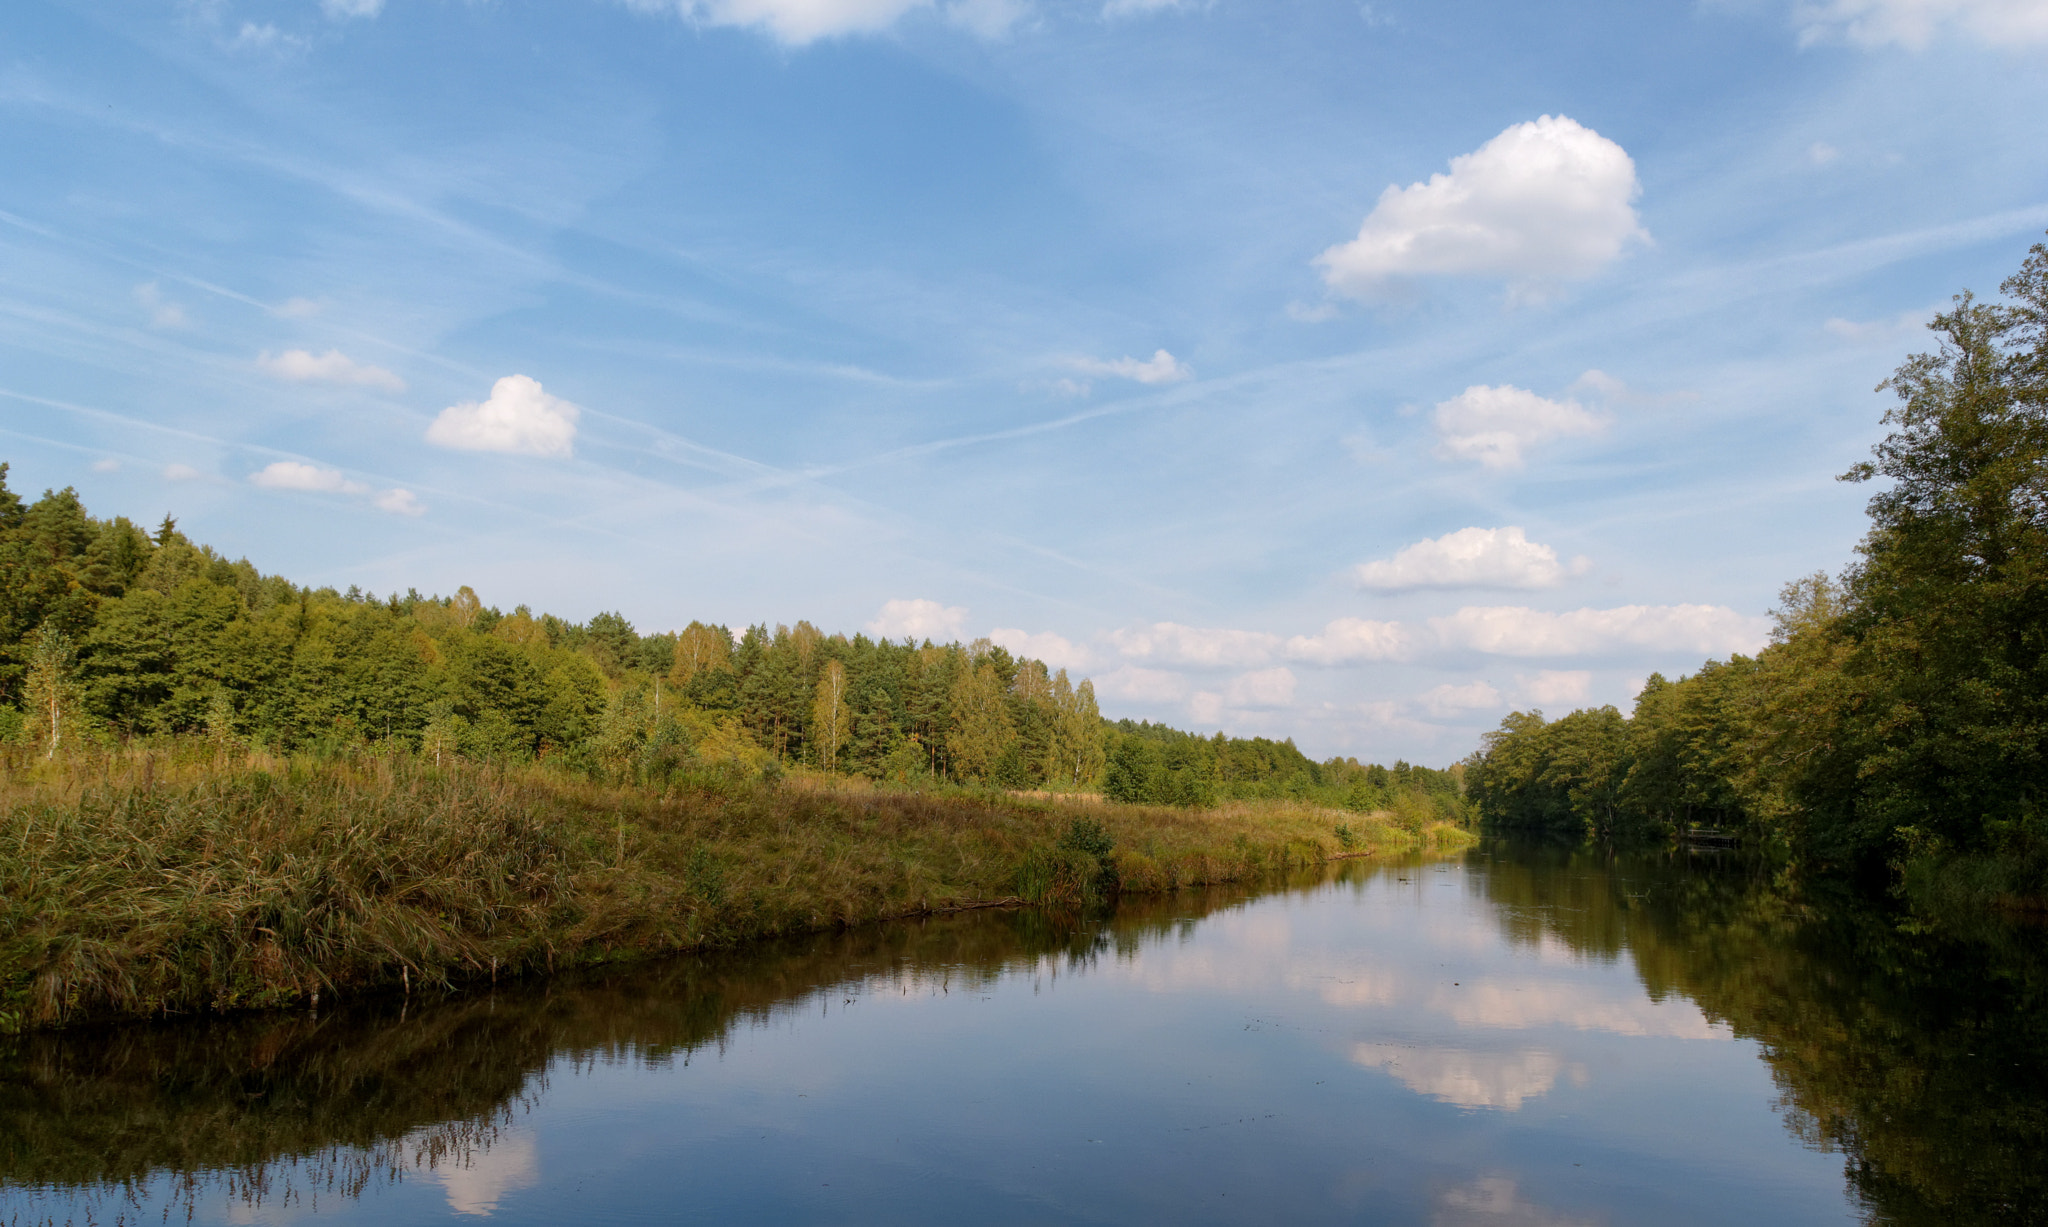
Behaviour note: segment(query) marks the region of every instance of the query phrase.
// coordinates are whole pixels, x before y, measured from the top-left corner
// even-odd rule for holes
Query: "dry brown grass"
[[[1292,865],[1468,838],[1453,828],[1413,831],[1393,819],[1283,803],[1233,803],[1205,811],[1064,802],[960,791],[897,791],[815,777],[768,782],[708,771],[661,791],[607,787],[538,766],[510,768],[376,756],[318,760],[231,753],[188,742],[48,763],[22,756],[0,762],[0,1026],[49,1026],[86,1018],[274,1006],[335,995],[507,976],[1003,901],[1078,903],[1116,878],[1127,891],[1160,891],[1251,877]],[[1078,821],[1095,822],[1114,850],[1104,859],[1066,847]]]

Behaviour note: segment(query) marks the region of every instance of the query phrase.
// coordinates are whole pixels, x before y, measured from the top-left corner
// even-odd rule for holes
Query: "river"
[[[1126,901],[1104,917],[989,910],[437,998],[362,1002],[340,1010],[0,1037],[0,1223],[658,1223],[1368,1223],[1511,1227],[1617,1224],[2033,1223],[2048,1215],[2048,986],[2040,930],[1988,923],[1969,932],[1925,931],[1852,896],[1789,896],[1766,869],[1724,852],[1633,854],[1495,842],[1450,858],[1347,862],[1282,883]]]

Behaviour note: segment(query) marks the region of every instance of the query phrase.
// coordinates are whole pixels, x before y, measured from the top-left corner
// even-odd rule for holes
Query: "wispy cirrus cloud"
[[[1843,42],[1867,48],[1896,46],[1918,51],[1950,31],[1989,46],[2026,47],[2048,44],[2048,5],[2038,0],[1803,0],[1793,5],[1793,17],[1801,46],[1827,42]]]

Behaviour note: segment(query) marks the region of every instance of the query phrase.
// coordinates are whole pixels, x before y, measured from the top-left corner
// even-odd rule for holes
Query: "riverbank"
[[[43,1027],[106,1018],[283,1007],[369,992],[421,990],[998,903],[1074,907],[1117,890],[1145,893],[1243,879],[1341,856],[1463,845],[1473,838],[1459,828],[1280,802],[1241,802],[1205,809],[1089,804],[961,791],[892,791],[828,777],[766,778],[714,771],[684,775],[664,791],[604,786],[535,765],[508,768],[397,755],[326,759],[140,750],[57,763],[15,758],[0,785],[0,1027]]]

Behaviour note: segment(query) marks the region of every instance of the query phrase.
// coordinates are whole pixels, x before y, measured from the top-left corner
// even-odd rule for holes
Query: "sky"
[[[479,595],[579,620],[617,609],[643,631],[809,620],[828,632],[992,640],[1094,681],[1105,714],[1294,741],[1309,754],[1445,764],[1511,711],[1629,703],[1644,678],[1759,648],[1785,582],[1853,563],[1869,489],[1834,480],[1883,436],[1881,379],[1928,340],[1923,324],[1961,289],[1991,295],[2048,227],[2048,0],[1705,0],[1701,3],[1225,0],[17,0],[0,7],[0,452],[17,492],[74,486],[93,514],[159,523],[303,584]]]

